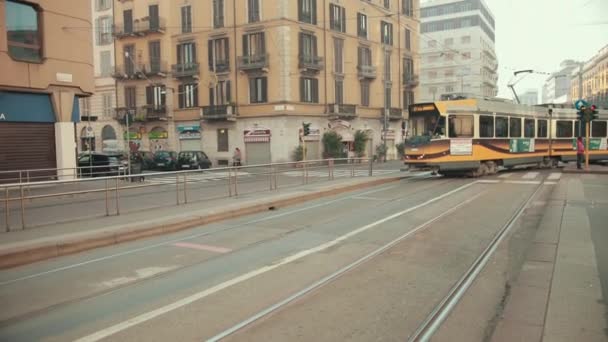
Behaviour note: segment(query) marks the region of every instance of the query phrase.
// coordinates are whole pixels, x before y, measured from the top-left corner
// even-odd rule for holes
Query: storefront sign
[[[178,133],[179,131],[179,136],[178,136],[180,140],[192,140],[201,139],[200,125],[180,125],[177,127]]]
[[[149,139],[154,140],[164,139],[168,139],[168,132],[166,131],[150,131],[148,134]]]
[[[589,141],[589,149],[590,151],[595,150],[604,150],[608,149],[607,139],[605,138],[591,138]],[[577,150],[577,139],[573,139],[573,150]],[[586,138],[583,138],[583,145],[586,146]]]
[[[200,131],[201,129],[200,125],[192,124],[194,125],[179,125],[177,128],[179,132],[188,131]]]
[[[513,153],[524,153],[535,152],[535,140],[533,139],[511,139],[510,142],[510,152]]]
[[[271,133],[271,129],[267,129],[255,128],[256,129],[246,130],[244,132],[244,141],[245,143],[250,142],[270,142]]]
[[[390,129],[385,132],[386,131],[382,131],[382,138],[386,137],[386,140],[395,140],[396,135],[395,130]]]
[[[129,132],[128,137],[129,140],[141,140],[142,136],[139,132]],[[127,138],[127,132],[125,132],[124,135],[123,134],[125,141]]]
[[[472,155],[472,139],[451,139],[450,142],[450,154],[453,155]]]
[[[299,132],[300,141],[304,140],[305,141],[319,141],[321,137],[321,132],[319,128],[310,128],[309,131],[309,135],[305,136],[303,136],[303,129],[301,128],[300,127]]]

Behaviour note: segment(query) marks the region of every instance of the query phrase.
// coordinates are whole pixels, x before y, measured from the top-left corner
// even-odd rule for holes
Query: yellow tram
[[[408,132],[405,147],[404,163],[411,168],[419,168],[430,169],[442,174],[460,174],[464,173],[474,176],[497,173],[499,167],[511,168],[520,165],[546,167],[555,167],[559,161],[566,162],[576,160],[575,140],[579,135],[585,137],[585,125],[579,127],[576,109],[558,105],[551,107],[522,105],[496,99],[463,99],[457,100],[414,104],[409,106]],[[592,121],[590,136],[590,161],[608,159],[607,139],[608,135],[608,111],[600,110],[598,120]]]

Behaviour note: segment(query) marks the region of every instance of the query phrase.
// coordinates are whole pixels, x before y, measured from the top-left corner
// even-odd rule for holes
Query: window
[[[96,0],[96,10],[99,11],[103,11],[111,8],[112,2],[112,0]]]
[[[557,121],[556,122],[556,137],[559,138],[572,138],[573,136],[573,126],[572,121],[567,121],[559,120]]]
[[[414,79],[414,64],[413,59],[408,57],[403,59],[403,68],[404,78],[406,81],[410,81]]]
[[[153,73],[157,73],[161,71],[161,50],[160,41],[150,41],[149,44],[149,51],[150,71]]]
[[[495,137],[498,138],[506,138],[509,136],[508,125],[508,118],[504,117],[496,117],[495,120]]]
[[[136,100],[136,88],[134,87],[126,87],[124,88],[125,94],[125,107],[129,109],[133,109],[137,107]]]
[[[188,43],[184,43],[177,45],[177,60],[178,64],[182,65],[182,70],[185,70],[191,67],[195,64],[197,59],[196,56],[196,45],[192,41]]]
[[[413,4],[413,0],[402,0],[402,13],[407,16],[412,17],[413,17],[414,8]]]
[[[509,123],[510,137],[513,138],[520,138],[522,133],[521,130],[521,120],[520,118],[516,118],[510,117],[509,119]]]
[[[445,77],[453,77],[454,75],[454,70],[450,69],[444,71],[446,72],[444,73]]]
[[[112,102],[112,94],[110,93],[103,93],[102,96],[102,105],[103,115],[109,118],[112,114],[113,103]]]
[[[8,52],[11,57],[18,60],[37,62],[42,59],[42,38],[40,28],[40,20],[38,11],[34,6],[9,0],[5,2],[5,18],[8,46]]]
[[[547,120],[538,120],[537,123],[537,138],[545,138],[548,136],[547,125]]]
[[[444,45],[448,46],[453,45],[454,41],[454,39],[452,38],[446,38],[444,42]]]
[[[437,42],[436,40],[435,40],[428,41],[428,47],[437,47]]]
[[[86,97],[87,98],[83,97],[84,98],[79,98],[79,102],[80,112],[81,117],[87,117],[91,115],[91,109],[90,102],[90,98]]]
[[[316,4],[316,0],[298,0],[298,19],[299,21],[315,25],[317,24],[317,18],[316,11],[317,13]]]
[[[361,105],[364,106],[369,106],[370,104],[370,82],[366,80],[362,80],[360,83],[361,91]]]
[[[223,81],[219,81],[215,87],[209,88],[209,92],[210,104],[213,106],[227,105],[231,100],[231,84],[230,80],[225,80]]]
[[[463,53],[462,54],[462,59],[465,60],[471,59],[471,53],[469,52],[465,52]]]
[[[248,0],[248,23],[252,23],[260,21],[260,0]]]
[[[464,36],[462,37],[461,38],[461,43],[464,44],[469,44],[471,41],[471,36]]]
[[[533,119],[525,119],[524,122],[524,137],[527,138],[534,138],[535,136],[535,120]]]
[[[179,104],[178,102],[179,108],[189,108],[198,107],[198,84],[179,84],[178,88],[179,97],[178,95]]]
[[[367,28],[367,15],[361,13],[357,13],[357,32],[358,36],[363,38],[367,38],[368,29]]]
[[[445,87],[445,92],[450,93],[454,92],[454,87],[452,85],[448,85],[446,86]]]
[[[224,1],[222,0],[213,0],[213,24],[214,28],[217,28],[224,27]]]
[[[474,123],[473,116],[449,116],[449,137],[453,138],[462,137],[473,137],[473,133],[474,131],[473,127]]]
[[[312,34],[300,32],[299,37],[299,55],[308,58],[317,57],[317,41],[316,36],[312,35]]]
[[[330,29],[335,31],[342,32],[346,32],[346,23],[345,8],[330,3]]]
[[[481,115],[479,118],[479,136],[482,138],[493,138],[494,136],[494,117]]]
[[[382,21],[381,22],[381,42],[384,44],[389,45],[393,45],[393,35],[392,24]]]
[[[319,103],[318,94],[318,80],[314,78],[300,78],[300,101],[310,103]]]
[[[607,122],[605,121],[592,121],[591,136],[597,138],[604,138],[608,136]]]
[[[405,49],[409,51],[411,50],[411,32],[409,29],[405,29]]]
[[[384,80],[386,81],[390,81],[391,79],[391,55],[390,51],[385,51],[384,54]]]
[[[372,64],[372,58],[371,49],[367,47],[358,47],[358,65],[361,66],[371,66]]]
[[[124,24],[123,30],[125,34],[129,34],[133,33],[133,17],[132,10],[130,9],[128,10],[124,10],[123,13],[123,26]]]
[[[408,110],[409,105],[411,105],[415,103],[414,92],[410,90],[404,90],[403,94],[404,94],[403,102],[404,104],[403,109]]]
[[[181,7],[181,27],[182,33],[188,33],[192,32],[192,23],[191,6],[185,6]]]
[[[335,92],[335,103],[338,104],[343,104],[344,102],[344,85],[342,80],[335,80],[334,90]]]
[[[265,36],[264,32],[256,32],[258,33],[247,34],[243,36],[243,52],[245,56],[260,56],[266,54],[265,43]]]
[[[429,74],[429,78],[433,78],[431,79],[437,78],[437,74],[438,75],[436,71],[430,71]]]
[[[110,76],[112,73],[112,67],[111,52],[109,51],[101,51],[100,54],[100,72],[101,76]]]
[[[392,104],[392,91],[391,87],[385,87],[384,90],[384,108],[391,108]]]
[[[384,8],[389,9],[390,9],[390,0],[384,0]]]
[[[218,148],[218,152],[228,152],[229,150],[228,130],[226,129],[218,129],[217,132],[218,141],[217,144]]]
[[[165,109],[166,101],[166,89],[164,85],[155,85],[151,86],[146,86],[146,104],[150,110],[157,111],[162,111]]]
[[[344,40],[336,38],[334,38],[334,69],[335,73],[343,74],[344,72],[344,61],[343,54]]]
[[[210,70],[216,72],[224,72],[229,71],[229,45],[228,38],[219,38],[212,40],[208,41],[208,61]]]
[[[267,97],[267,77],[258,77],[254,78],[249,78],[250,103],[263,103],[268,102]]]
[[[112,25],[112,17],[106,16],[108,17],[101,17],[96,19],[96,41],[97,45],[105,45],[113,43],[112,30],[113,30]]]
[[[579,120],[575,121],[574,131],[574,135],[577,136],[586,137],[587,132],[587,128],[586,124],[583,124],[582,127],[578,124],[580,124]]]

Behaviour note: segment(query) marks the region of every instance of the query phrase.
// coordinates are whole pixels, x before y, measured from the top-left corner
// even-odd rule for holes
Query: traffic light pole
[[[589,150],[590,130],[590,121],[587,121],[586,124],[586,135],[585,158],[585,168],[588,172],[589,170]]]

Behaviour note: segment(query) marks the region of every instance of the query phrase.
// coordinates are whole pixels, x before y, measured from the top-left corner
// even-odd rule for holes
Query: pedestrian
[[[582,137],[578,137],[577,140],[577,169],[582,169],[582,165],[584,158],[585,148],[582,139]]]
[[[240,149],[237,147],[234,152],[233,157],[233,166],[241,166],[241,159],[242,157]]]

